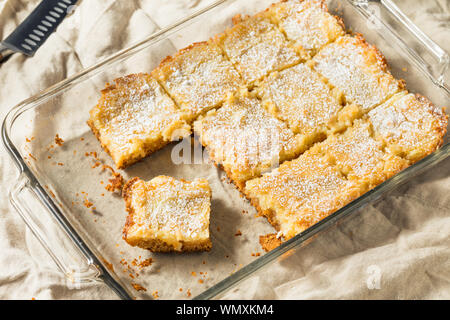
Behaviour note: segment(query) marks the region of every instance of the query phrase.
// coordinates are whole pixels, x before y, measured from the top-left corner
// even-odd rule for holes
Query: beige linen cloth
[[[224,297],[226,298],[299,299],[383,298],[392,299],[449,299],[450,293],[450,160],[446,160],[430,171],[417,177],[391,193],[375,204],[364,208],[362,213],[340,224],[291,256],[264,269]],[[126,47],[213,1],[188,0],[83,0],[32,59],[16,54],[0,67],[0,114],[2,119],[9,109],[24,99]],[[0,148],[0,159],[0,299],[116,299],[114,293],[102,284],[89,284],[79,289],[69,288],[64,277],[10,205],[7,196],[11,183],[16,180],[16,169],[3,148]],[[399,7],[436,42],[450,53],[450,2],[446,0],[398,0]],[[4,38],[27,16],[39,1],[35,0],[0,0],[0,38]]]

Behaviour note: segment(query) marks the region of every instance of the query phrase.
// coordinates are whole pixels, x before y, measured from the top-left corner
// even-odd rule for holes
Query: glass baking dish
[[[182,255],[153,254],[127,246],[121,239],[121,229],[125,220],[124,204],[121,198],[104,190],[103,182],[108,180],[108,173],[95,167],[95,151],[109,166],[112,162],[103,152],[86,124],[89,110],[96,102],[105,83],[123,75],[136,72],[149,72],[165,57],[194,42],[205,40],[231,24],[231,18],[238,13],[251,14],[269,7],[272,0],[256,1],[221,0],[136,44],[22,102],[10,111],[3,122],[2,133],[3,142],[19,169],[18,180],[14,183],[9,195],[12,204],[73,285],[81,288],[86,282],[103,281],[123,299],[160,297],[209,299],[218,297],[257,270],[277,259],[290,250],[304,245],[320,233],[410,178],[440,162],[450,155],[449,133],[445,138],[443,146],[431,155],[398,174],[330,216],[268,253],[260,255],[257,230],[271,232],[271,227],[261,218],[253,218],[253,210],[231,185],[220,182],[224,174],[207,162],[178,165],[165,161],[176,144],[170,145],[138,164],[120,173],[126,177],[139,176],[146,179],[170,171],[183,178],[206,177],[232,200],[244,213],[233,213],[222,203],[213,200],[211,228],[213,248],[210,253]],[[331,12],[342,17],[348,30],[361,33],[384,53],[395,77],[406,79],[408,90],[425,95],[439,107],[449,103],[450,87],[449,55],[422,33],[391,1],[333,0],[327,2]],[[149,267],[139,267],[140,263],[151,256],[155,262]],[[55,143],[56,133],[65,140],[62,147]],[[245,237],[232,235],[238,229]]]

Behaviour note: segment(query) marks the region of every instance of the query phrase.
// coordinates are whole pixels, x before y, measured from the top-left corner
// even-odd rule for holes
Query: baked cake
[[[148,74],[141,73],[126,76],[115,80],[113,84],[107,84],[106,88],[102,90],[99,102],[90,112],[88,123],[105,150],[109,153],[119,169],[125,168],[164,146],[170,142],[181,137],[189,136],[191,132],[190,127],[186,121],[186,116],[180,112],[174,103],[157,82]]]
[[[239,96],[230,96],[220,109],[211,111],[205,116],[194,122],[194,132],[199,138],[203,146],[207,147],[210,156],[216,164],[222,166],[230,178],[241,190],[246,180],[258,176],[264,171],[276,166],[283,161],[298,156],[304,147],[300,136],[296,135],[288,128],[286,124],[272,116],[263,108],[260,101],[251,94]]]
[[[209,110],[218,106],[222,103],[228,92],[233,92],[238,90],[241,85],[241,80],[238,73],[230,62],[223,56],[222,51],[217,45],[211,42],[196,43],[163,60],[157,69],[152,71],[152,74],[160,83],[175,101],[180,108],[182,110],[188,114],[190,119],[193,119]]]
[[[98,105],[91,110],[89,124],[106,151],[110,153],[118,168],[124,168],[175,139],[189,135],[192,123],[195,133],[215,164],[222,168],[239,189],[280,233],[270,236],[274,244],[293,237],[410,165],[436,150],[443,142],[448,119],[443,110],[435,107],[425,97],[408,93],[403,82],[391,76],[384,56],[360,35],[346,35],[342,20],[330,14],[323,0],[284,0],[253,16],[234,16],[232,27],[206,42],[196,43],[163,60],[151,74],[136,74],[118,79],[103,90]],[[129,244],[156,251],[189,251],[210,249],[209,222],[211,192],[205,180],[186,181],[160,176],[148,182],[136,178],[127,183],[123,192],[129,214],[124,231],[124,238]]]
[[[346,35],[327,45],[319,51],[312,61],[314,66],[314,69],[322,75],[330,85],[342,90],[348,102],[359,104],[366,113],[375,106],[383,102],[403,88],[403,83],[397,80],[389,73],[386,62],[384,57],[375,47],[368,44],[361,35],[352,36]]]
[[[273,21],[293,44],[300,56],[307,59],[314,55],[325,45],[335,40],[340,36],[345,34],[342,20],[329,14],[324,0],[289,0],[274,4],[269,9],[269,13]]]
[[[267,217],[270,223],[280,232],[279,236],[289,239],[355,199],[361,194],[361,189],[356,181],[350,181],[336,168],[329,164],[325,157],[319,153],[315,153],[310,150],[294,160],[285,162],[278,168],[269,173],[265,174],[260,178],[247,181],[244,192],[253,205],[257,208],[259,214]]]
[[[295,66],[278,72],[274,72],[263,80],[258,89],[259,93],[262,98],[264,106],[274,115],[281,120],[285,121],[294,132],[304,135],[311,144],[326,137],[328,131],[338,131],[352,124],[353,119],[359,116],[361,112],[359,107],[355,105],[342,106],[343,100],[342,94],[337,90],[332,91],[325,83],[321,81],[320,76],[305,64],[299,64]]]
[[[409,165],[409,161],[392,154],[384,152],[382,143],[373,138],[373,129],[369,122],[361,120],[356,120],[353,126],[342,134],[335,134],[331,135],[322,143],[315,145],[313,148],[322,150],[327,155],[329,162],[335,164],[348,179],[357,181],[368,189],[372,188],[389,178]]]
[[[211,191],[207,180],[197,179],[191,182],[183,180],[179,180],[166,176],[158,176],[147,182],[135,178],[126,183],[123,189],[123,195],[128,213],[126,224],[123,231],[123,239],[132,246],[137,246],[154,252],[187,251],[209,251],[212,245],[210,239],[209,228]]]
[[[442,145],[444,136],[446,132],[448,117],[442,109],[436,107],[426,98],[420,95],[409,94],[403,92],[390,99],[382,105],[375,108],[368,114],[375,131],[375,136],[386,144],[386,148],[392,153],[400,156],[414,162],[419,160],[428,155]]]
[[[241,18],[236,16],[234,20],[235,25],[223,33],[216,36],[215,40],[223,49],[226,55],[235,66],[247,86],[253,85],[255,81],[259,80],[270,72],[282,69],[298,63],[300,59],[289,45],[284,36],[271,22],[266,12],[262,12],[254,16]]]

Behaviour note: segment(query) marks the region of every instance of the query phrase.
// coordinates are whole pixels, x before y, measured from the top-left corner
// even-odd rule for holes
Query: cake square
[[[351,36],[346,35],[327,45],[319,51],[317,55],[313,58],[314,69],[322,75],[328,82],[331,85],[342,90],[348,102],[355,103],[361,106],[364,112],[367,112],[377,105],[383,102],[396,93],[403,89],[403,83],[397,80],[389,73],[386,61],[384,57],[375,47],[368,44],[361,35]]]
[[[263,172],[279,164],[285,160],[294,158],[304,151],[305,147],[300,136],[296,135],[288,128],[286,124],[272,116],[263,108],[259,100],[251,95],[236,97],[231,95],[220,109],[211,111],[205,116],[194,122],[194,132],[198,137],[203,146],[207,148],[210,158],[218,165],[222,166],[231,180],[242,190],[246,180],[258,176]]]
[[[215,40],[223,49],[229,59],[235,66],[247,86],[252,86],[254,82],[262,78],[270,72],[282,69],[298,63],[300,59],[289,45],[283,34],[272,24],[265,11],[254,16],[242,18],[238,17],[234,19],[235,25],[223,33],[216,36]]]
[[[345,35],[344,26],[342,20],[330,14],[324,0],[290,0],[280,2],[272,5],[269,9],[269,13],[273,21],[277,24],[280,29],[293,44],[299,54],[306,59],[313,56],[325,45],[336,40],[340,36]]]
[[[259,95],[262,97],[264,106],[272,114],[281,120],[286,122],[294,133],[302,134],[306,136],[310,144],[325,139],[328,131],[339,131],[352,124],[352,121],[361,114],[360,108],[356,105],[350,105],[343,107],[343,101],[342,94],[337,90],[332,90],[323,82],[318,74],[311,69],[308,65],[302,63],[281,71],[272,73],[262,81],[258,88]]]
[[[222,51],[219,46],[211,42],[203,42],[199,43],[195,43],[188,47],[181,50],[172,57],[170,56],[163,60],[157,69],[152,71],[152,75],[156,78],[183,111],[187,113],[192,120],[211,109],[220,106],[228,93],[237,91],[242,85],[240,77],[238,73],[230,62],[223,56]]]
[[[373,130],[371,125],[368,121],[360,120],[356,120],[353,127],[349,128],[342,134],[331,135],[323,142],[313,147],[322,150],[327,156],[330,162],[334,163],[349,180],[355,180],[366,185],[368,189],[372,188],[388,179],[409,165],[408,161],[397,156],[383,151],[383,144],[373,138]]]
[[[430,154],[442,145],[445,134],[447,130],[448,118],[443,109],[436,107],[427,99],[420,95],[403,92],[396,95],[383,104],[375,108],[368,114],[370,122],[372,123],[376,137],[385,143],[387,148],[390,152],[415,162]]]
[[[165,252],[176,251],[180,252],[191,251],[209,251],[212,245],[210,239],[209,227],[211,191],[207,180],[201,179],[195,179],[194,181],[178,180],[168,176],[158,176],[147,182],[135,177],[124,186],[123,195],[128,213],[126,224],[123,231],[123,238],[128,244],[155,252]]]
[[[285,162],[278,168],[265,174],[260,178],[247,181],[244,193],[251,202],[257,209],[259,214],[267,217],[269,221],[280,233],[286,239],[290,239],[355,199],[363,192],[357,182],[347,180],[338,169],[328,163],[325,157],[321,154],[309,150],[296,159]]]
[[[97,105],[91,110],[88,124],[104,148],[111,156],[116,165],[120,170],[138,161],[172,141],[190,135],[191,129],[186,121],[186,117],[178,109],[174,103],[157,82],[148,74],[141,73],[126,76],[115,80],[114,84],[108,85],[102,90],[102,94]]]

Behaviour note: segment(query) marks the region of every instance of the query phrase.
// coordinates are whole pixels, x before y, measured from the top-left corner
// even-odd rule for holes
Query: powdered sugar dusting
[[[359,120],[343,134],[329,137],[323,144],[328,156],[342,172],[346,174],[348,179],[356,180],[363,184],[367,184],[369,188],[373,187],[384,181],[409,165],[408,161],[385,151],[382,143],[374,138],[370,122]]]
[[[133,217],[133,229],[144,230],[141,232],[150,232],[156,237],[162,239],[174,237],[178,240],[190,240],[200,238],[209,237],[209,230],[210,191],[206,181],[198,179],[192,182],[181,180],[177,180],[171,177],[161,176],[146,182],[140,180],[133,184],[132,189],[132,206],[135,213]]]
[[[442,109],[437,108],[426,99],[422,97],[417,97],[412,94],[407,94],[400,97],[394,97],[382,105],[375,108],[368,114],[371,122],[377,135],[381,137],[388,143],[392,150],[402,153],[409,157],[419,158],[435,150],[440,143],[447,126],[447,118],[443,113]],[[412,152],[412,156],[407,154]]]
[[[269,72],[287,67],[301,61],[289,46],[282,33],[271,24],[268,19],[261,16],[255,16],[245,20],[226,32],[222,41],[222,45],[227,55],[237,68],[243,79],[248,85],[268,74]]]
[[[260,203],[263,207],[268,206],[276,210],[276,218],[281,224],[281,229],[285,236],[291,237],[338,209],[349,201],[350,194],[348,190],[354,187],[353,183],[348,181],[320,155],[307,152],[295,160],[286,162],[277,169],[260,178],[247,182],[246,190],[260,199]]]
[[[324,6],[322,1],[287,1],[275,5],[270,9],[277,15],[279,27],[283,30],[289,40],[293,41],[296,45],[312,53],[316,52],[326,44],[333,41],[339,36],[344,34],[344,31],[335,18],[329,14]]]
[[[192,47],[180,53],[171,60],[153,72],[182,109],[189,112],[194,118],[221,103],[229,92],[235,92],[240,85],[240,79],[239,75],[230,62],[223,57],[220,48],[212,44],[204,43]]]
[[[356,103],[362,106],[363,110],[368,111],[388,98],[400,90],[398,81],[380,67],[374,55],[373,49],[367,46],[357,38],[345,36],[340,38],[335,42],[324,47],[313,59],[316,63],[314,69],[328,79],[330,84],[342,90],[349,101]]]
[[[264,214],[273,215],[285,237],[291,237],[337,210],[370,188],[382,182],[411,163],[434,151],[442,141],[447,125],[447,116],[424,98],[403,92],[395,96],[403,87],[387,70],[382,56],[359,36],[343,36],[344,30],[337,20],[328,13],[323,0],[284,1],[252,17],[246,18],[210,42],[196,43],[165,59],[151,76],[143,74],[129,76],[116,80],[116,84],[104,90],[98,106],[91,111],[91,120],[110,152],[126,158],[136,154],[142,158],[148,145],[169,142],[172,130],[190,128],[186,121],[195,121],[195,131],[215,162],[223,165],[228,174],[258,205]],[[132,222],[128,231],[138,237],[162,240],[180,249],[183,241],[209,238],[210,190],[205,180],[190,182],[160,176],[148,182],[138,180],[132,186],[131,194]],[[312,142],[319,140],[310,137],[327,133],[329,138],[298,157]],[[343,93],[348,103],[344,108],[333,96]],[[280,163],[281,167],[254,179]],[[352,122],[360,113],[363,108],[364,118]],[[313,57],[307,64],[299,64],[301,60]],[[262,96],[263,103],[254,96],[258,93]],[[338,131],[354,123],[343,132]],[[251,93],[242,88],[252,89]]]
[[[169,127],[174,125],[184,129],[186,124],[182,119],[181,113],[177,109],[173,102],[167,95],[155,80],[148,75],[142,74],[138,75],[132,75],[116,80],[115,86],[105,90],[102,98],[94,113],[98,117],[99,123],[99,130],[103,143],[108,144],[111,151],[125,154],[133,149],[138,145],[155,140],[160,140],[169,141],[171,138],[164,135],[164,131]]]
[[[194,130],[201,138],[203,144],[207,146],[216,161],[230,167],[234,170],[250,170],[275,162],[277,165],[280,155],[292,153],[298,148],[293,132],[282,122],[270,115],[261,105],[257,98],[241,98],[231,101],[227,101],[222,108],[200,120],[194,124]]]
[[[307,66],[302,63],[291,68],[286,69],[265,79],[262,85],[264,99],[272,103],[275,107],[274,113],[281,119],[288,122],[292,130],[297,133],[310,134],[326,131],[326,127],[331,120],[336,117],[342,106],[333,98],[329,89],[321,80],[318,75]]]
[[[349,128],[347,132],[341,135],[333,136],[328,139],[324,143],[330,156],[334,158],[337,166],[341,167],[346,172],[351,172],[349,174],[357,177],[364,178],[377,173],[383,170],[383,159],[384,155],[381,143],[372,138],[370,131],[370,124],[357,121],[353,127]]]

